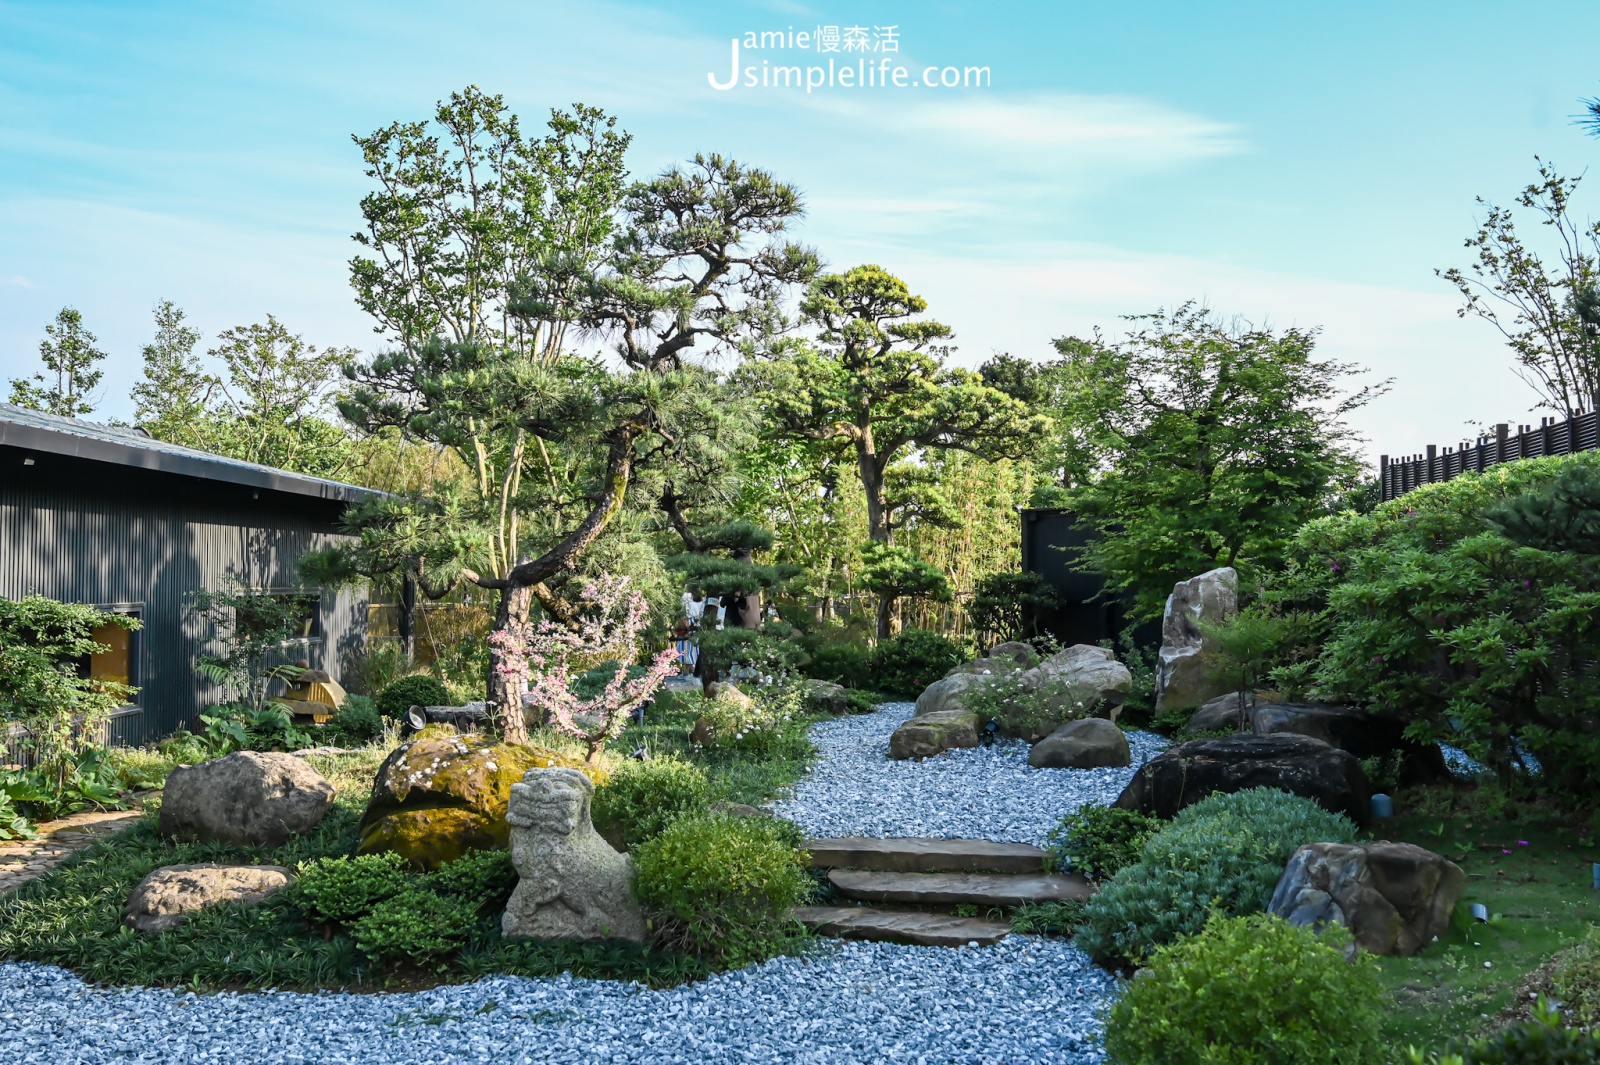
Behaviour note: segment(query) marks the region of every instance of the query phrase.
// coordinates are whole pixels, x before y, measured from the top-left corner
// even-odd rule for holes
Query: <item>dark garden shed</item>
[[[137,429],[110,427],[0,404],[0,596],[13,599],[32,594],[137,615],[143,627],[131,634],[108,628],[109,651],[89,663],[91,675],[121,679],[140,688],[133,704],[112,718],[110,740],[133,745],[157,739],[183,726],[216,694],[195,669],[197,655],[213,636],[190,609],[187,597],[197,589],[216,589],[230,574],[255,590],[286,593],[300,588],[295,565],[304,552],[337,541],[339,521],[346,507],[369,493],[363,488],[238,461],[152,439]],[[367,617],[366,591],[348,588],[315,592],[301,635],[284,648],[285,659],[305,658],[336,676],[346,671],[365,644]]]

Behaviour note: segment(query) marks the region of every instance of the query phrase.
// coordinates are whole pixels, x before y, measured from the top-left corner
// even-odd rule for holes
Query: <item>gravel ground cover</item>
[[[0,965],[0,1060],[10,1065],[237,1060],[261,1063],[491,1063],[509,1065],[601,1059],[619,1062],[700,1063],[1099,1063],[1099,1020],[1116,982],[1065,941],[1014,935],[993,948],[948,949],[820,941],[804,957],[786,958],[664,991],[616,981],[499,977],[409,994],[379,995],[273,993],[201,995],[165,989],[94,989],[63,969],[33,964]],[[958,751],[919,763],[890,763],[885,757],[888,735],[913,709],[909,702],[814,727],[820,758],[793,798],[777,806],[817,835],[969,836],[1038,842],[1061,815],[1083,802],[1113,800],[1133,770],[1030,770],[1021,743]],[[1136,765],[1155,755],[1164,743],[1158,736],[1132,734]]]
[[[858,943],[822,945],[805,959],[786,958],[671,990],[651,991],[632,984],[572,979],[489,978],[467,985],[399,995],[226,994],[201,996],[164,990],[95,990],[56,967],[8,965],[0,982],[0,1060],[17,1065],[151,1061],[287,1063],[370,1062],[398,1063],[491,1062],[502,1065],[599,1060],[648,1063],[875,1063],[880,1062],[1079,1063],[1103,1060],[1095,1045],[1099,1011],[1114,981],[1064,942],[1014,936],[992,948],[955,950]]]
[[[773,804],[775,814],[795,821],[815,838],[857,835],[878,838],[905,837],[974,838],[1041,844],[1062,816],[1086,803],[1113,803],[1139,766],[1163,751],[1170,741],[1154,733],[1128,732],[1133,759],[1131,768],[1094,770],[1034,769],[1027,765],[1028,745],[1018,740],[966,749],[955,749],[922,761],[891,761],[885,758],[890,734],[912,713],[914,703],[889,703],[873,714],[839,718],[815,725],[810,733],[821,755],[790,798]]]

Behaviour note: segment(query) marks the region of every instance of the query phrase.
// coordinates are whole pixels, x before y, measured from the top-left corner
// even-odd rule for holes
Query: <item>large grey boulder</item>
[[[1192,732],[1227,730],[1238,731],[1240,693],[1232,692],[1207,700],[1191,715],[1185,730]],[[1244,700],[1246,711],[1246,724],[1250,723],[1249,710],[1255,706],[1257,701],[1253,694],[1246,694]]]
[[[1256,787],[1274,788],[1311,799],[1328,810],[1346,815],[1361,826],[1370,818],[1370,789],[1358,760],[1351,754],[1314,738],[1289,734],[1261,736],[1246,733],[1227,737],[1198,739],[1177,744],[1139,768],[1114,805],[1168,819],[1187,806],[1217,792],[1232,793]]]
[[[914,716],[919,717],[950,711],[966,712],[965,695],[989,682],[994,675],[977,672],[957,672],[931,684],[924,690],[916,701]]]
[[[1166,603],[1162,625],[1162,643],[1157,656],[1156,710],[1185,709],[1226,693],[1228,687],[1206,663],[1205,655],[1216,650],[1215,638],[1204,635],[1199,623],[1217,624],[1238,612],[1238,580],[1236,571],[1230,567],[1221,567],[1176,584]]]
[[[975,712],[953,709],[915,716],[907,720],[890,736],[889,757],[896,760],[919,759],[929,757],[955,747],[967,748],[979,746],[979,718]]]
[[[277,846],[315,826],[333,805],[335,787],[306,762],[289,754],[274,752],[238,752],[196,765],[174,769],[166,781],[159,818],[159,833],[170,838],[247,845]]]
[[[1356,946],[1375,954],[1415,955],[1448,930],[1452,912],[1465,887],[1465,872],[1442,856],[1408,843],[1377,842],[1366,844],[1313,843],[1300,847],[1290,858],[1269,905],[1269,912],[1299,926],[1321,927],[1334,922],[1350,929]]]
[[[177,926],[190,914],[217,905],[258,903],[287,887],[295,876],[289,868],[272,865],[257,866],[205,863],[162,867],[148,874],[131,893],[125,908],[125,924],[146,934],[158,934]]]
[[[1068,722],[1034,745],[1029,756],[1029,765],[1036,768],[1070,768],[1079,769],[1129,766],[1131,759],[1131,752],[1126,736],[1117,725],[1103,718],[1087,718]]]
[[[1116,659],[1112,651],[1100,646],[1079,644],[1066,648],[1021,674],[1018,680],[1024,691],[1037,696],[1046,709],[1056,711],[1057,723],[1080,717],[1103,717],[1114,722],[1131,687],[1132,679],[1130,671]]]
[[[511,828],[511,856],[520,878],[502,918],[502,932],[507,938],[560,939],[626,939],[642,941],[647,933],[645,923],[631,889],[633,866],[629,857],[614,850],[594,829],[591,818],[592,782],[579,770],[563,768],[531,769],[512,787],[507,820]]]
[[[807,709],[814,712],[823,712],[835,716],[843,716],[850,711],[849,692],[843,685],[818,679],[809,679],[803,684]]]

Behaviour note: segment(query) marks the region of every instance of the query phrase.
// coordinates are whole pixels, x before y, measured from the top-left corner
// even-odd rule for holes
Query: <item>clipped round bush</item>
[[[367,696],[348,694],[330,725],[331,730],[343,739],[356,744],[370,742],[382,734],[384,723],[383,717],[378,710],[375,700]]]
[[[592,803],[593,822],[598,832],[614,845],[629,849],[658,835],[677,817],[705,812],[710,802],[710,786],[706,773],[698,766],[670,756],[624,762],[606,784],[595,792]]]
[[[1053,866],[1064,872],[1070,871],[1098,879],[1108,878],[1137,860],[1142,845],[1164,825],[1159,819],[1140,812],[1093,804],[1088,804],[1067,815],[1049,835],[1046,848]]]
[[[737,750],[769,756],[804,741],[803,728],[805,692],[793,684],[757,690],[752,695],[738,690],[723,690],[714,699],[702,701],[697,720],[703,727],[708,744],[714,748]]]
[[[1312,801],[1273,789],[1259,788],[1232,794],[1212,796],[1181,811],[1175,819],[1143,843],[1137,862],[1120,870],[1089,902],[1075,943],[1096,959],[1123,957],[1137,961],[1155,947],[1200,930],[1214,911],[1233,917],[1264,910],[1290,856],[1299,845],[1312,842],[1353,842],[1357,828],[1346,817],[1326,811]]]
[[[311,920],[346,924],[368,913],[378,904],[407,890],[411,883],[405,860],[397,854],[383,853],[350,858],[336,857],[323,858],[301,865],[293,887],[293,901]]]
[[[939,633],[921,629],[906,629],[893,638],[879,645],[873,656],[873,685],[884,691],[914,697],[930,684],[944,677],[948,671],[967,659],[967,649],[962,644]]]
[[[415,961],[450,954],[458,950],[468,942],[477,926],[477,912],[471,901],[418,887],[412,887],[377,904],[367,914],[349,923],[349,929],[358,949],[374,959]]]
[[[1374,1065],[1389,1060],[1378,1030],[1384,996],[1371,958],[1362,955],[1351,963],[1331,941],[1263,913],[1241,917],[1214,917],[1200,933],[1155,950],[1140,978],[1131,982],[1108,1016],[1104,1043],[1110,1060],[1117,1065]]]
[[[431,675],[415,674],[398,679],[383,690],[376,702],[378,712],[384,717],[393,720],[401,719],[412,705],[431,706],[452,705],[451,695],[445,685]]]
[[[715,965],[735,967],[779,954],[805,932],[787,912],[807,898],[812,884],[805,871],[809,863],[797,827],[777,819],[718,816],[677,818],[653,839],[641,843],[635,850],[635,891],[658,945],[695,955]]]

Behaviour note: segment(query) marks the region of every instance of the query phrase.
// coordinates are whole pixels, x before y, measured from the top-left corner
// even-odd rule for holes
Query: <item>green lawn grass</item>
[[[1439,941],[1412,958],[1379,958],[1382,980],[1393,997],[1394,1008],[1386,1013],[1386,1035],[1394,1047],[1439,1047],[1454,1037],[1480,1035],[1504,1023],[1503,1011],[1512,1005],[1528,975],[1561,949],[1582,940],[1590,925],[1600,921],[1600,892],[1593,890],[1591,866],[1600,856],[1588,823],[1527,806],[1511,813],[1426,815],[1405,813],[1406,794],[1401,796],[1401,816],[1373,828],[1376,837],[1410,842],[1442,854],[1461,866],[1468,876],[1462,903],[1483,903],[1496,918],[1489,923],[1460,923]],[[1409,797],[1413,809],[1429,797],[1414,791]]]

